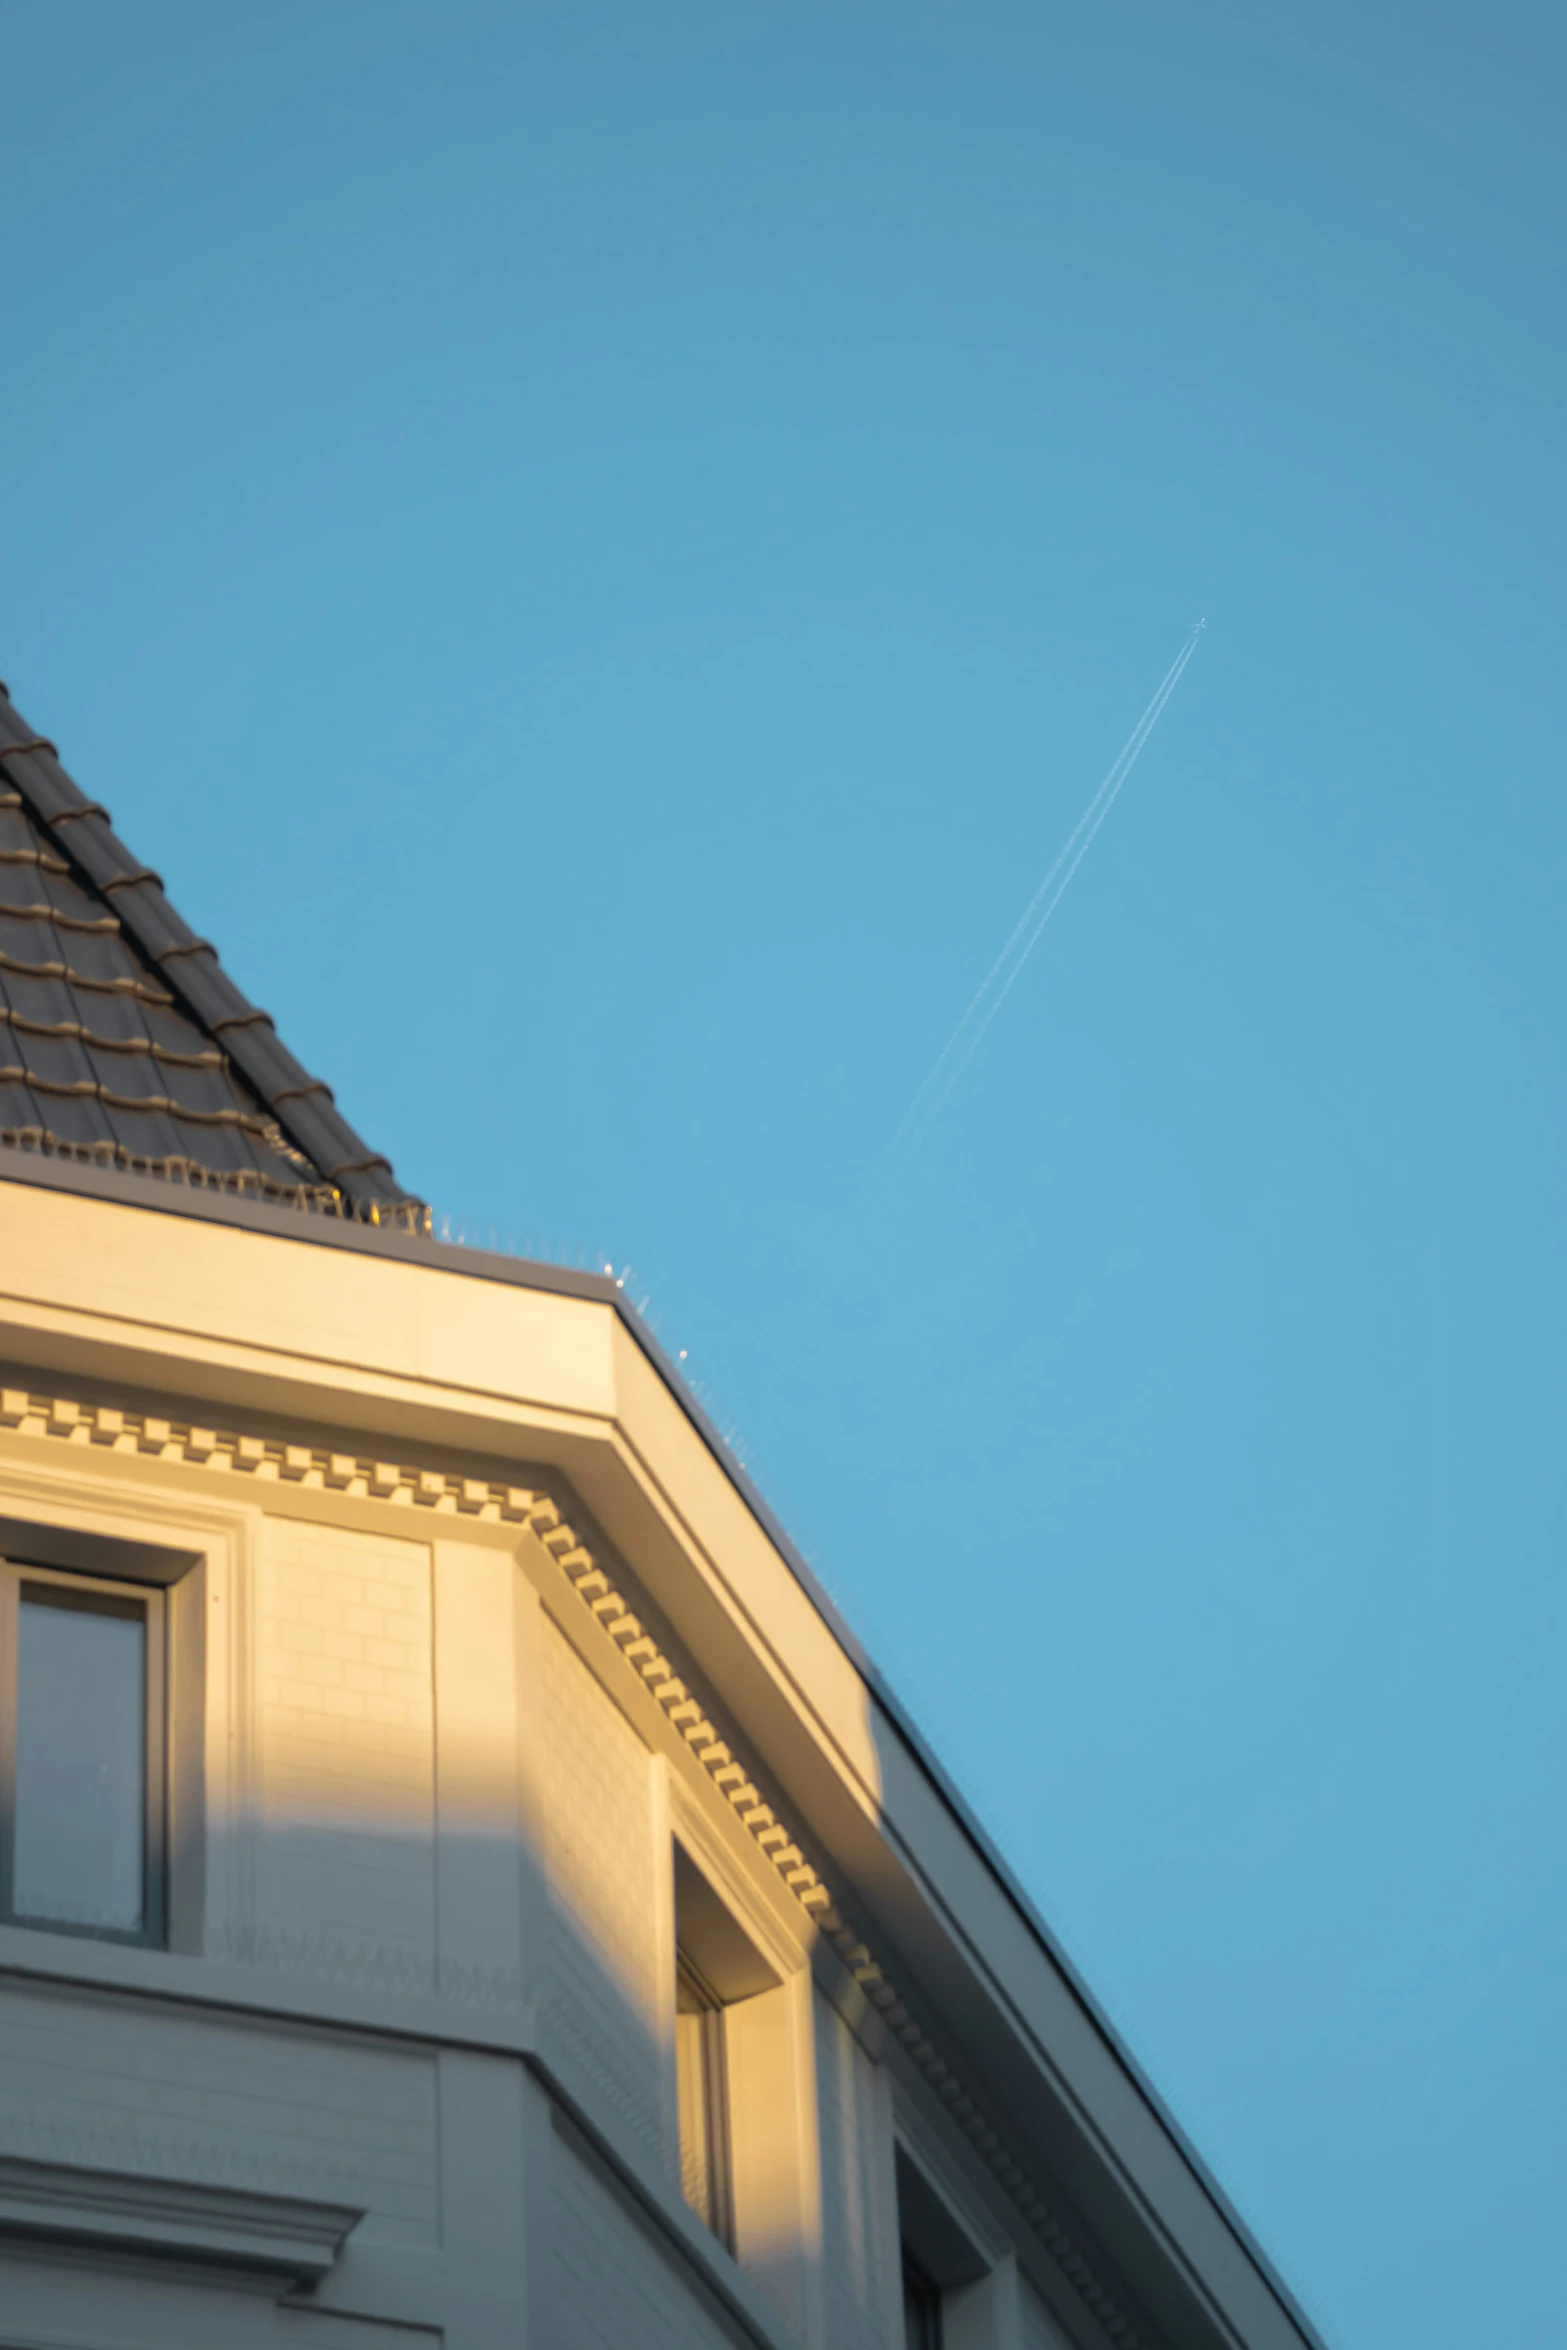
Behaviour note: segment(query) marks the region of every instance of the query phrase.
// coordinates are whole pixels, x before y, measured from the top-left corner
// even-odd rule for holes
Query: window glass
[[[729,2242],[732,2232],[728,2207],[727,2099],[724,2072],[723,2016],[719,2003],[685,1952],[677,1949],[677,2009],[675,2025],[681,2186],[688,2205],[722,2240]]]
[[[19,1597],[12,1908],[21,1916],[119,1932],[136,1932],[144,1925],[146,1779],[147,1618],[135,1601],[85,1596],[48,1584],[24,1584]]]
[[[904,2331],[906,2350],[941,2350],[940,2291],[910,2252],[906,2248],[903,2255]]]

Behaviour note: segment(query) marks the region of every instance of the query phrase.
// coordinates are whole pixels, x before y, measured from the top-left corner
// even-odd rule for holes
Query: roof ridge
[[[330,1088],[307,1072],[278,1037],[271,1016],[252,1004],[230,979],[211,943],[197,936],[168,900],[160,877],[128,852],[101,804],[87,798],[64,767],[54,743],[31,732],[0,684],[0,768],[49,842],[84,877],[184,1012],[213,1039],[290,1143],[351,1201],[368,1205],[407,1203],[413,1198],[395,1179],[389,1159],[372,1151],[336,1108]]]

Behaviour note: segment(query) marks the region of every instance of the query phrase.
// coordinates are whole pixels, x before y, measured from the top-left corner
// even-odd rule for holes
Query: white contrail
[[[980,994],[991,996],[977,1025],[969,1026],[974,1006],[966,1017],[962,1049],[930,1107],[932,1116],[948,1098],[1022,969],[1120,791],[1195,648],[1195,633],[1188,641],[1108,777],[1095,796],[1031,903],[1030,915],[1036,915],[1024,944],[1016,953],[999,988],[994,988],[1018,932],[988,976]],[[1047,890],[1051,892],[1042,912],[1038,910]],[[1049,886],[1058,873],[1061,877],[1052,892]]]
[[[1011,989],[1099,829],[1110,810],[1153,726],[1150,720],[1111,789],[1095,812],[1071,861],[1000,986],[971,1037],[957,1067],[951,1073],[941,1098],[945,1099]],[[1154,714],[1156,718],[1173,690],[1173,682]]]
[[[1116,794],[1189,657],[1196,638],[1190,638],[1173,663],[1129,739],[1066,840],[971,1001],[896,1132],[888,1149],[894,1149],[916,1119],[931,1090],[939,1083],[1002,972],[1036,920],[1040,908],[1082,836],[1108,799]]]
[[[888,1145],[883,1164],[891,1162],[917,1127],[928,1124],[944,1105],[1039,938],[1120,791],[1193,654],[1203,623],[1191,631],[1126,743],[1061,848],[927,1076]]]

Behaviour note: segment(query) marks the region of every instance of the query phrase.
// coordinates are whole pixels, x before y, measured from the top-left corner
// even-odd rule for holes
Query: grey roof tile
[[[38,1122],[38,1111],[25,1081],[18,1073],[5,1054],[0,1053],[0,1130],[18,1131]]]
[[[223,1061],[222,1047],[173,1005],[139,999],[129,1006],[141,1029],[163,1058],[185,1058],[214,1056],[220,1065]]]
[[[114,834],[104,810],[79,792],[49,745],[34,737],[0,688],[0,1141],[222,1183],[274,1197],[422,1220],[424,1210],[340,1115],[328,1088],[308,1075],[223,970],[214,949],[192,932],[168,902],[160,878],[136,861]]]
[[[114,1134],[103,1106],[94,1096],[51,1092],[37,1082],[29,1082],[28,1088],[37,1127],[66,1145],[91,1149],[101,1143],[113,1142]]]
[[[78,1022],[80,1013],[77,1001],[65,978],[41,978],[25,974],[0,962],[0,1000],[9,1012],[18,1018],[50,1025]],[[113,1003],[114,999],[99,998],[100,1003]]]
[[[153,1032],[149,1022],[149,1008],[142,1006],[133,995],[106,992],[90,995],[84,990],[80,995],[69,993],[70,1016],[87,1045],[124,1052],[133,1051],[153,1054]],[[193,1033],[191,1041],[199,1047],[201,1039]]]
[[[95,1091],[97,1074],[79,1039],[39,1034],[13,1029],[8,1057],[24,1070],[33,1089]]]

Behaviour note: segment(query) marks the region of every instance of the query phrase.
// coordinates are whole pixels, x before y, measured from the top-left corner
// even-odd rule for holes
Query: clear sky
[[[8,1],[0,178],[0,674],[366,1135],[469,1232],[629,1264],[775,1502],[1335,2350],[1560,2350],[1561,2191],[1567,2168],[1563,1379],[1563,109],[1567,14],[1539,0],[1042,7],[1008,0],[483,0]],[[870,1177],[933,1055],[1199,614],[1212,623],[1154,738],[942,1119],[890,1184]]]

